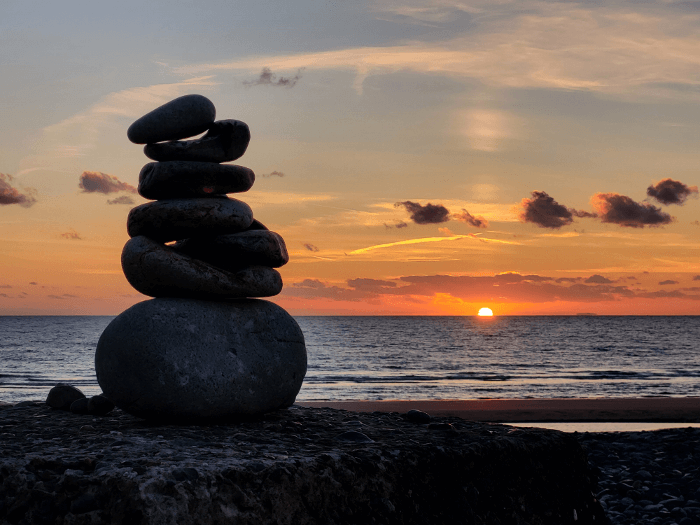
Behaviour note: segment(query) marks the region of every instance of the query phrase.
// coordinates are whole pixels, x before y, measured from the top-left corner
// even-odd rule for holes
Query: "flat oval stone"
[[[168,242],[200,235],[214,235],[236,233],[247,229],[253,222],[253,212],[245,202],[221,196],[205,198],[174,199],[151,202],[133,208],[128,215],[127,230],[131,237],[144,235],[157,241]]]
[[[249,191],[255,180],[254,172],[248,168],[236,165],[186,161],[168,161],[147,163],[140,172],[138,190],[139,194],[148,199],[164,199],[196,197]]]
[[[213,237],[202,237],[186,239],[173,246],[176,251],[204,261],[223,269],[230,271],[234,271],[248,265],[257,265],[273,267],[281,267],[289,261],[289,256],[283,238],[277,233],[267,230],[250,230],[244,232]]]
[[[95,363],[97,379],[105,395],[120,408],[138,417],[151,419],[190,420],[256,415],[292,405],[301,387],[307,368],[307,358],[303,334],[294,319],[281,307],[264,300],[206,301],[187,299],[153,299],[136,304],[116,317],[103,332],[97,345]]]
[[[175,141],[153,144],[149,143],[144,148],[144,152],[147,157],[157,161],[196,161],[218,163],[233,161],[244,154],[250,140],[250,132],[247,124],[236,120],[221,120],[213,123],[206,134],[198,139],[186,141]]]
[[[215,119],[216,110],[212,102],[204,96],[196,94],[190,94],[175,99],[159,107],[136,120],[127,130],[127,136],[132,143],[143,144],[177,140],[193,136],[207,131]]]
[[[272,268],[260,266],[250,266],[235,272],[226,271],[207,263],[179,253],[169,247],[143,236],[135,236],[124,245],[121,262],[124,273],[129,283],[142,294],[154,297],[234,298],[259,297],[267,297],[279,294],[283,285],[280,274]]]

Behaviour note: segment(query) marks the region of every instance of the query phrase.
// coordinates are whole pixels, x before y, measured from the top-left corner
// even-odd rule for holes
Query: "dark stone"
[[[112,411],[115,407],[114,403],[106,397],[102,395],[98,395],[90,398],[87,405],[88,413],[92,415],[102,416]]]
[[[144,148],[144,152],[147,157],[157,161],[193,161],[219,163],[232,161],[242,156],[246,151],[250,138],[250,132],[247,124],[236,120],[221,120],[213,123],[206,134],[198,139],[187,141],[179,141],[163,142],[155,144],[147,144]]]
[[[211,264],[228,271],[237,271],[246,266],[253,265],[267,266],[275,268],[280,267],[287,263],[289,259],[285,243],[280,234],[267,230],[250,230],[244,232],[213,237],[200,237],[182,240],[173,247],[176,251]]]
[[[190,94],[175,99],[159,107],[136,120],[127,130],[127,135],[130,141],[139,144],[144,144],[165,141],[177,140],[193,136],[207,131],[215,119],[215,108],[212,102],[202,95]]]
[[[335,437],[336,440],[353,442],[358,443],[373,443],[374,441],[366,435],[360,432],[356,431],[347,431],[342,433]]]
[[[426,426],[429,430],[444,431],[456,432],[456,430],[451,424],[447,423],[441,423],[430,423]]]
[[[88,414],[88,400],[85,396],[74,401],[70,406],[70,411],[75,414]]]
[[[59,383],[50,390],[46,400],[46,404],[55,409],[57,409],[69,411],[72,403],[77,400],[85,397],[85,395],[77,388],[67,384]]]
[[[247,229],[253,222],[253,214],[249,206],[244,202],[222,196],[206,198],[175,199],[152,202],[135,207],[130,211],[127,221],[127,231],[131,237],[143,235],[160,242],[168,242],[201,235],[216,235],[241,232]]]
[[[81,514],[99,509],[99,504],[97,500],[93,494],[87,493],[79,496],[71,503],[70,510],[73,514]]]
[[[122,254],[122,268],[127,279],[134,288],[145,295],[156,297],[227,298],[266,297],[279,294],[283,285],[281,275],[272,268],[260,266],[250,266],[234,272],[225,271],[207,263],[177,252],[173,249],[143,236],[137,236],[129,240],[124,247]]]
[[[255,219],[254,219],[250,226],[247,229],[247,231],[254,230],[270,230],[266,226],[259,221]]]
[[[200,162],[171,161],[147,163],[142,169],[139,176],[138,193],[148,199],[164,199],[198,197],[248,191],[252,186],[255,180],[254,172],[248,168],[235,165]]]
[[[431,419],[430,415],[422,411],[418,410],[409,410],[404,416],[405,419],[411,422],[421,424],[425,424],[430,423]]]
[[[156,299],[138,303],[115,318],[105,329],[98,342],[95,358],[97,379],[105,394],[120,408],[138,417],[156,419],[186,419],[219,418],[259,414],[292,405],[299,390],[306,372],[306,353],[303,335],[296,322],[284,309],[268,301],[250,300],[215,302],[186,299]]]

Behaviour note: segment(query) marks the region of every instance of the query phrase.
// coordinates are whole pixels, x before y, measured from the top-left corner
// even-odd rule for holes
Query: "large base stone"
[[[120,408],[138,417],[177,420],[233,417],[260,414],[293,404],[306,372],[307,359],[303,334],[295,321],[283,308],[259,299],[216,302],[190,299],[160,298],[138,303],[115,318],[107,327],[99,339],[95,357],[97,379],[105,395]]]

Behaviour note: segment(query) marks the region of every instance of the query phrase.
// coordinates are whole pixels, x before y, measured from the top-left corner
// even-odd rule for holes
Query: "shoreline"
[[[296,405],[307,407],[321,408],[325,407],[358,412],[397,412],[404,413],[413,409],[422,411],[434,416],[450,416],[472,421],[487,422],[645,422],[681,422],[696,423],[700,422],[700,397],[674,398],[564,398],[542,399],[489,399],[467,400],[386,400],[378,401],[363,400],[341,401],[296,401]]]
[[[661,423],[666,422],[689,423],[700,423],[700,397],[651,397],[647,398],[558,398],[439,400],[379,400],[297,401],[293,405],[314,408],[331,408],[361,413],[376,412],[387,413],[392,412],[405,413],[411,410],[419,410],[437,417],[457,417],[468,421],[499,423],[577,422],[584,423],[608,422],[633,423]],[[15,406],[17,402],[0,401],[0,408]],[[18,402],[21,403],[43,403],[44,399]]]

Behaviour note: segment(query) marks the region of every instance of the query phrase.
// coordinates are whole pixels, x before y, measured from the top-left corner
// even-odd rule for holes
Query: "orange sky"
[[[459,2],[447,0],[380,0],[320,7],[308,1],[239,6],[234,17],[229,6],[203,0],[197,12],[160,1],[136,9],[136,2],[88,7],[74,0],[40,13],[19,4],[0,15],[6,69],[2,81],[5,104],[0,106],[0,315],[115,315],[144,297],[130,287],[119,268],[129,208],[146,201],[134,192],[141,166],[149,160],[125,136],[132,121],[166,101],[186,93],[201,93],[215,102],[218,117],[247,121],[253,135],[248,151],[237,163],[252,168],[258,177],[252,191],[234,196],[250,204],[257,218],[284,237],[292,259],[281,271],[286,287],[275,301],[296,315],[474,315],[485,305],[497,315],[593,314],[700,315],[700,217],[697,197],[700,127],[699,14],[683,2],[610,2],[602,6],[571,2]],[[79,186],[86,173],[104,182],[93,187]],[[143,21],[151,16],[161,21],[154,28]]]

